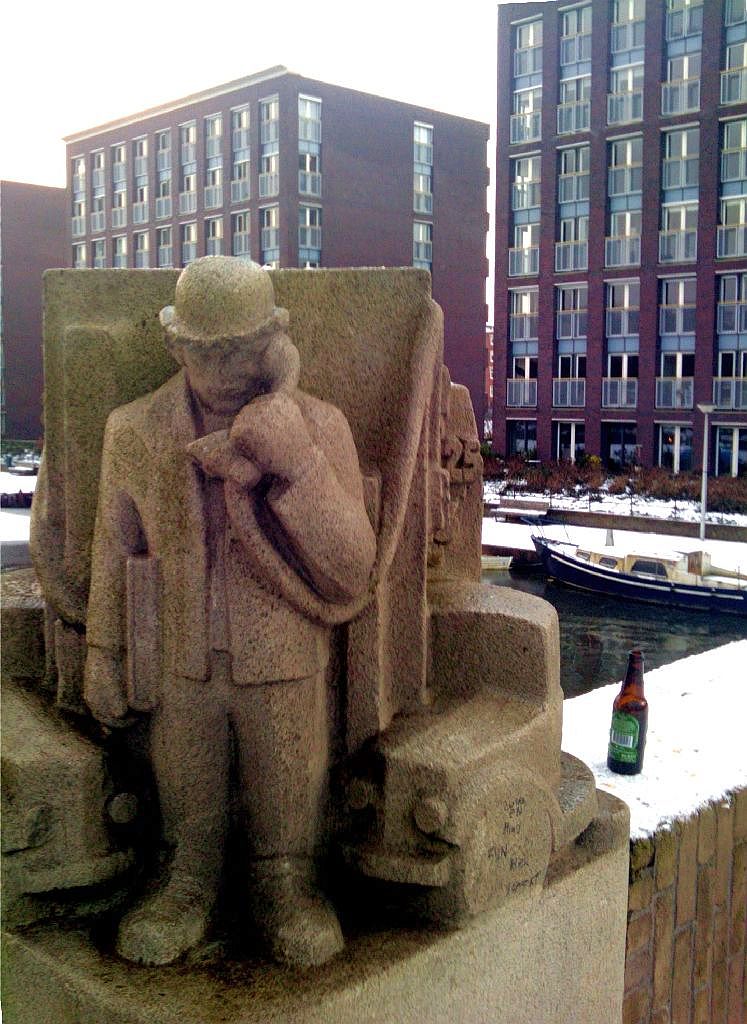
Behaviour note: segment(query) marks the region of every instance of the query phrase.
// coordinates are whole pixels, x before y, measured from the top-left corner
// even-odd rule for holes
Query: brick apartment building
[[[708,436],[710,465],[719,474],[747,473],[747,13],[745,0],[601,0],[572,4],[516,3],[499,7],[495,327],[494,447],[545,459],[597,454],[610,466],[633,462],[685,471],[701,467],[704,418],[698,404],[715,405]]]
[[[42,273],[47,269],[66,265],[65,224],[67,203],[65,189],[8,181],[0,181],[0,424],[3,437],[32,441],[42,437]]]
[[[69,211],[67,245],[73,267],[179,267],[204,254],[228,254],[276,267],[417,266],[431,270],[434,297],[444,309],[446,360],[454,380],[469,386],[479,425],[484,416],[484,383],[486,201],[488,125],[312,80],[275,68],[67,137]]]

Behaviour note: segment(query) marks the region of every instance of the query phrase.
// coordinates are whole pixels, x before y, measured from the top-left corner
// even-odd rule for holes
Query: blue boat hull
[[[621,598],[706,612],[724,612],[732,614],[747,615],[747,591],[705,587],[663,580],[645,579],[617,572],[577,559],[571,555],[550,547],[541,537],[531,537],[546,574],[572,587]]]

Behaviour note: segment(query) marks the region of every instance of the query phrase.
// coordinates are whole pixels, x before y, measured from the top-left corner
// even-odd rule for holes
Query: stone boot
[[[209,893],[205,886],[194,879],[184,876],[173,876],[160,891],[145,899],[125,915],[119,926],[116,948],[120,956],[134,962],[151,966],[171,964],[196,945],[205,937],[216,895]]]
[[[252,891],[251,896],[255,921],[269,954],[276,962],[297,967],[308,967],[322,964],[342,950],[344,942],[338,919],[334,909],[318,888],[314,879],[312,862],[305,859],[278,858],[254,861],[251,876]]]

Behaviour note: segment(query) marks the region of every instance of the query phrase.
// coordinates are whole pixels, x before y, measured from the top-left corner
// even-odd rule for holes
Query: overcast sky
[[[0,20],[0,103],[3,115],[0,136],[0,175],[2,179],[58,186],[65,185],[64,136],[278,64],[309,77],[491,123],[488,161],[492,169],[496,89],[496,0],[379,0],[374,4],[320,0],[227,0],[198,4],[191,0],[127,0],[118,4],[94,0],[41,0],[6,0]]]

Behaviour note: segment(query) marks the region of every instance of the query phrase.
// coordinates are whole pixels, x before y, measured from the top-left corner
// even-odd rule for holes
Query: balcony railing
[[[157,263],[158,267],[171,267],[173,263],[173,249],[171,245],[166,246],[159,246],[157,252]]]
[[[515,50],[513,60],[513,70],[514,76],[519,76],[542,71],[542,45]]]
[[[299,226],[298,233],[298,244],[300,248],[309,248],[320,249],[322,244],[322,229],[318,226]],[[427,259],[432,258],[428,255]]]
[[[535,314],[518,314],[510,316],[510,339],[512,342],[521,341],[537,340],[538,336],[538,316]]]
[[[610,93],[607,97],[607,121],[609,125],[638,121],[642,120],[643,106],[643,89],[638,89],[620,93]]]
[[[637,378],[602,378],[602,407],[607,408],[635,408],[637,404],[638,382]]]
[[[196,143],[182,143],[180,147],[180,160],[182,165],[187,165],[196,161]]]
[[[85,216],[75,216],[71,218],[71,224],[72,236],[75,237],[85,235]]]
[[[112,165],[112,182],[115,183],[125,182],[127,177],[127,165],[123,162],[117,162]]]
[[[512,184],[511,197],[512,195],[512,210],[520,210],[540,207],[540,181],[529,181],[519,184]]]
[[[612,196],[633,194],[642,191],[642,167],[638,164],[611,167],[608,171],[608,195]]]
[[[625,235],[623,236],[608,236],[605,240],[605,266],[609,268],[640,265],[641,242],[640,235]]]
[[[105,230],[105,211],[97,211],[90,214],[90,228],[92,233],[93,233]]]
[[[149,266],[149,250],[140,250],[135,252],[134,257],[134,264],[136,269],[147,269]]]
[[[127,257],[126,253],[114,253],[112,260],[112,267],[116,269],[123,269],[127,267]]]
[[[553,406],[559,408],[583,408],[585,404],[585,396],[586,380],[582,378],[554,378],[553,383]]]
[[[222,152],[222,136],[211,136],[206,139],[205,148],[205,152],[206,158],[215,158],[221,156]]]
[[[148,173],[148,160],[147,156],[138,156],[134,158],[134,175],[137,177],[147,177]]]
[[[747,179],[747,149],[725,151],[722,152],[721,159],[720,177],[722,182],[731,181],[738,181]]]
[[[260,142],[264,144],[278,141],[279,135],[279,121],[275,119],[260,122]]]
[[[688,35],[696,34],[702,31],[703,23],[703,5],[686,7],[666,13],[665,24],[665,37],[668,42],[683,38]]]
[[[72,178],[72,190],[74,194],[84,194],[86,190],[86,178],[85,173],[81,174],[75,174]]]
[[[171,148],[159,150],[158,149],[156,157],[156,166],[159,171],[171,169]]]
[[[316,118],[299,117],[298,126],[299,140],[321,143],[322,139],[322,128],[321,121]]]
[[[747,410],[747,378],[733,378],[715,377],[713,381],[713,402],[719,410]]]
[[[733,225],[717,226],[717,257],[739,257],[747,255],[747,223]]]
[[[628,22],[614,23],[611,27],[610,48],[612,53],[620,53],[644,46],[645,38],[645,20]]]
[[[747,332],[747,303],[743,302],[723,302],[717,304],[717,333],[725,334],[730,333],[743,333]]]
[[[579,173],[563,174],[558,176],[558,203],[583,201],[589,199],[589,186],[590,176],[588,172]]]
[[[721,104],[728,104],[742,102],[747,99],[747,66],[721,71],[721,91],[720,100]]]
[[[195,242],[182,242],[182,262],[184,266],[193,261],[197,258],[197,247]]]
[[[148,220],[148,204],[146,200],[145,202],[135,202],[132,207],[133,223],[136,224],[146,223]]]
[[[573,311],[559,311],[556,315],[556,337],[560,339],[583,338],[587,337],[587,324],[588,316],[586,310],[577,310]]]
[[[206,255],[221,255],[223,251],[223,240],[220,236],[216,238],[207,238],[206,243]]]
[[[557,134],[571,134],[589,130],[590,120],[590,101],[584,100],[557,105]]]
[[[559,272],[574,270],[583,270],[588,268],[588,243],[585,239],[580,241],[557,242],[555,246],[555,270]]]
[[[250,180],[246,178],[231,181],[231,202],[234,203],[250,199]]]
[[[221,185],[211,185],[204,188],[204,205],[206,209],[211,209],[222,206],[223,200],[223,190]]]
[[[157,219],[163,219],[171,216],[172,208],[172,201],[170,196],[162,196],[155,199],[155,215]]]
[[[683,262],[695,262],[697,255],[697,229],[659,231],[659,262],[663,263],[668,262],[678,263]]]
[[[321,196],[322,190],[322,180],[320,172],[299,171],[298,182],[299,193],[317,196]],[[432,211],[432,194],[428,193],[420,193],[414,193],[414,207],[415,211],[429,213]]]
[[[250,148],[250,128],[236,128],[232,130],[232,151],[235,153],[241,150]]]
[[[541,115],[540,111],[532,111],[527,113],[518,113],[511,115],[510,124],[510,140],[511,144],[536,141],[541,138]]]
[[[640,313],[639,309],[631,308],[607,308],[606,313],[606,337],[628,337],[638,335]]]
[[[272,227],[266,227],[261,229],[260,238],[260,242],[262,250],[278,249],[279,245],[279,229]]]
[[[197,205],[197,195],[196,191],[187,191],[179,194],[179,213],[182,214],[192,213],[196,211]]]
[[[664,335],[676,335],[693,334],[695,330],[695,305],[659,305],[659,334]]]
[[[591,33],[583,33],[561,38],[560,43],[560,61],[561,65],[573,64],[591,60]]]
[[[517,378],[507,379],[507,396],[506,403],[508,407],[533,408],[537,406],[537,381],[532,379]]]
[[[279,190],[279,174],[276,172],[272,173],[261,173],[259,176],[259,196],[263,198],[277,195]]]
[[[522,247],[512,248],[508,250],[509,262],[509,272],[509,277],[534,275],[538,274],[539,268],[539,246]]]
[[[699,178],[699,155],[683,158],[665,158],[662,162],[662,187],[665,189],[697,186]]]
[[[656,377],[656,386],[655,404],[657,409],[693,409],[693,378],[663,377]]]
[[[94,269],[101,269],[105,268],[106,264],[106,259],[103,253],[94,254],[93,258],[92,265]]]
[[[698,111],[700,106],[700,78],[691,78],[684,80],[662,83],[662,115],[674,115]]]
[[[105,168],[94,168],[92,172],[92,188],[105,188]]]
[[[113,229],[118,228],[125,227],[127,223],[127,211],[125,207],[114,207],[111,211],[111,224]]]
[[[233,256],[246,256],[250,255],[250,237],[248,233],[244,232],[240,232],[233,235]]]

